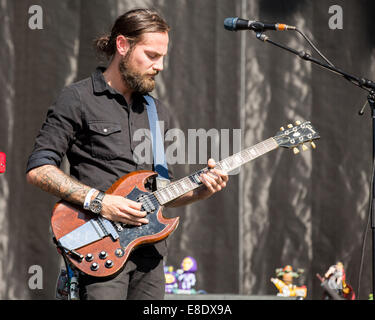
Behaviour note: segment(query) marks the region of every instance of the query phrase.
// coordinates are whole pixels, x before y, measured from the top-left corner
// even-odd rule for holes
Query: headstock
[[[300,121],[296,121],[295,126],[289,124],[286,129],[283,127],[281,127],[280,132],[277,133],[274,138],[280,147],[288,148],[293,150],[295,154],[298,154],[300,151],[298,147],[301,145],[302,150],[306,151],[308,148],[305,143],[309,143],[314,150],[317,147],[313,141],[318,139],[321,137],[317,131],[312,125],[310,121],[308,121],[301,123]]]

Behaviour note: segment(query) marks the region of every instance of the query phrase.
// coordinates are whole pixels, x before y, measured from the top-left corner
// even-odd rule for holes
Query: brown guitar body
[[[128,258],[130,253],[139,246],[160,241],[169,236],[178,226],[179,218],[168,219],[162,216],[161,206],[157,206],[156,211],[148,213],[149,223],[140,227],[126,226],[118,232],[119,238],[115,240],[109,235],[99,240],[74,250],[75,254],[68,252],[66,255],[73,265],[86,274],[98,277],[104,277],[112,275],[121,270]],[[76,206],[70,204],[65,201],[59,201],[54,207],[51,220],[52,231],[57,241],[74,230],[95,218],[94,214]],[[148,178],[156,175],[156,173],[151,171],[137,171],[124,176],[115,182],[106,192],[106,194],[118,195],[123,196],[136,201],[136,197],[142,194],[149,194],[145,187]],[[81,258],[76,257],[78,252]]]

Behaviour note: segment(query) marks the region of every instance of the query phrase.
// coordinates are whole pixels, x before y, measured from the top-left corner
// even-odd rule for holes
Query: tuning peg
[[[286,127],[291,128],[294,126],[292,124],[287,124],[289,125]]]
[[[302,150],[304,151],[308,150],[308,147],[304,144],[302,144]]]
[[[300,153],[299,149],[296,147],[294,147],[293,150],[294,154],[296,155]]]
[[[314,142],[310,142],[312,148],[315,149],[316,149],[316,144]]]
[[[294,123],[298,126],[301,125],[301,121],[298,120]]]
[[[283,126],[282,128],[281,126],[280,131],[284,131],[285,130]]]

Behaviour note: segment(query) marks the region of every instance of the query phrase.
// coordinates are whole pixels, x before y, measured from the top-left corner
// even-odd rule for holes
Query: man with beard
[[[130,172],[140,170],[153,170],[152,164],[137,162],[137,156],[134,151],[138,142],[133,139],[135,130],[149,127],[144,95],[153,90],[155,86],[155,77],[163,68],[163,59],[167,53],[169,25],[154,11],[145,9],[137,9],[125,13],[116,20],[110,35],[99,38],[95,42],[96,49],[111,59],[107,68],[99,68],[88,78],[70,85],[64,89],[55,103],[49,108],[46,119],[36,139],[35,145],[27,165],[27,181],[56,196],[71,203],[90,209],[90,202],[95,199],[102,202],[101,216],[110,220],[137,226],[148,223],[145,212],[141,210],[141,204],[119,196],[104,193],[117,179]],[[81,299],[160,299],[164,297],[165,280],[163,270],[163,257],[167,253],[166,243],[163,241],[156,244],[138,248],[131,254],[122,271],[115,276],[104,279],[81,274],[79,281]],[[208,173],[200,175],[204,186],[177,199],[168,205],[176,207],[209,197],[226,186],[229,176],[214,168],[215,164],[211,158],[207,163],[211,169]],[[169,117],[166,109],[159,100],[155,100],[159,121],[163,121],[167,131],[169,126]],[[70,175],[65,174],[59,167],[65,154],[70,163]]]

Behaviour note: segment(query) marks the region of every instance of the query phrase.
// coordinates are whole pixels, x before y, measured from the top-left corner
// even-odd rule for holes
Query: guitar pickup
[[[147,195],[143,195],[137,200],[140,201],[142,203],[142,207],[144,208],[146,212],[152,212],[156,210],[155,204],[152,201]]]

